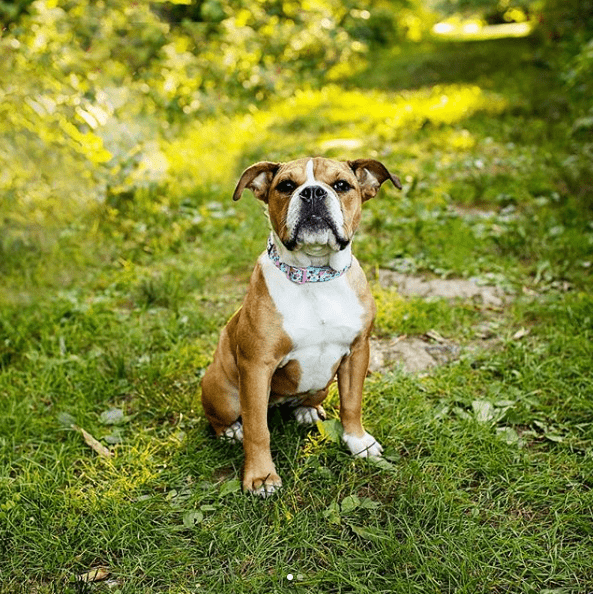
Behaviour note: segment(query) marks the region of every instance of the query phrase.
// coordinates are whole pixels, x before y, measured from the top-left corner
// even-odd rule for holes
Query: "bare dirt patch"
[[[426,279],[389,270],[378,270],[378,280],[382,287],[396,287],[399,293],[406,296],[437,297],[452,299],[458,298],[465,299],[479,299],[485,306],[500,307],[504,304],[505,294],[500,288],[490,285],[482,285],[471,279]]]
[[[450,341],[439,343],[432,340],[427,334],[421,337],[410,337],[404,336],[386,339],[376,338],[371,339],[371,357],[369,367],[370,372],[381,372],[401,365],[405,371],[411,373],[426,371],[438,365],[445,364],[458,358],[461,352],[461,347]]]
[[[399,366],[405,371],[411,373],[425,372],[436,366],[446,364],[458,358],[464,350],[475,350],[477,344],[461,345],[440,336],[436,331],[431,331],[422,336],[404,336],[384,338],[371,338],[371,355],[369,367],[370,372],[382,372]],[[490,285],[482,285],[471,279],[427,279],[388,270],[378,270],[378,281],[383,288],[395,287],[400,295],[428,298],[463,299],[481,302],[486,309],[498,309],[503,306],[507,298],[503,290],[498,287]],[[491,324],[486,323],[476,330],[476,337],[483,348],[492,344],[494,336],[489,330]]]

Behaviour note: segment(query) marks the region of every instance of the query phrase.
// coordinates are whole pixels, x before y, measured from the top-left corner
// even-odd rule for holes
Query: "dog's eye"
[[[338,180],[332,184],[333,189],[337,191],[338,192],[343,193],[348,191],[351,189],[351,185],[345,180]]]
[[[296,189],[297,185],[295,182],[289,179],[288,179],[281,181],[277,186],[277,191],[281,193],[285,193],[286,194],[291,193]]]

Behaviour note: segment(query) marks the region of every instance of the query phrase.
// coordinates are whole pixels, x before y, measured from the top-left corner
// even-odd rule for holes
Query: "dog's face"
[[[389,178],[401,190],[400,181],[379,162],[365,159],[343,162],[322,158],[306,158],[284,163],[261,162],[251,166],[243,174],[236,187],[233,197],[237,201],[246,187],[251,189],[257,198],[267,203],[270,220],[275,232],[286,248],[292,251],[302,249],[312,254],[343,250],[348,246],[360,222],[362,203],[376,195],[382,183]]]

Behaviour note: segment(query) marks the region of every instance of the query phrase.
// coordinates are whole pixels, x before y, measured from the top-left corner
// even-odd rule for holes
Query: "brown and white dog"
[[[326,416],[321,406],[330,384],[337,374],[343,440],[354,456],[379,457],[383,448],[363,427],[361,419],[362,392],[369,361],[369,337],[375,314],[375,306],[365,275],[351,250],[351,241],[360,221],[362,203],[376,195],[382,183],[388,179],[401,190],[401,182],[378,161],[367,159],[343,162],[322,158],[307,158],[285,163],[259,162],[244,170],[232,198],[237,201],[247,187],[267,206],[272,229],[267,249],[258,259],[242,306],[223,329],[213,360],[202,381],[202,401],[206,416],[217,435],[242,440],[245,454],[243,485],[245,490],[267,496],[282,485],[271,456],[267,413],[268,405],[289,401],[298,422],[313,424]]]

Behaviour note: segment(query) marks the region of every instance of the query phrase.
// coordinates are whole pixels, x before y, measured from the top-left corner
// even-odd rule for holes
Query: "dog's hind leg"
[[[218,437],[226,437],[234,439],[238,441],[242,441],[242,428],[240,419],[241,411],[240,403],[237,389],[230,385],[222,386],[217,382],[213,381],[211,376],[207,371],[202,381],[202,404],[204,409],[205,415]]]
[[[206,416],[217,436],[225,436],[240,441],[242,440],[242,428],[240,420],[241,412],[238,384],[238,372],[233,358],[225,355],[231,350],[225,348],[229,338],[224,331],[219,346],[214,356],[214,360],[207,370],[201,382],[202,392],[201,396],[203,408]]]

